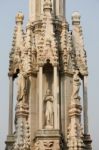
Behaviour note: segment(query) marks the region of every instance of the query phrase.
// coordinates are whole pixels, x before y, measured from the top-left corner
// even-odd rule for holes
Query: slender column
[[[59,1],[59,16],[62,17],[63,15],[63,0]]]
[[[61,0],[60,3],[59,8],[60,6],[60,15],[61,17],[65,17],[65,9],[66,5],[65,7],[66,2],[65,4],[66,0]]]
[[[53,0],[53,12],[55,16],[56,14],[56,0]]]
[[[42,103],[43,103],[42,100],[42,67],[39,67],[39,129],[42,129],[42,106],[43,108]]]
[[[56,0],[56,16],[59,16],[59,1],[61,0]]]
[[[54,16],[56,13],[56,0],[52,0],[52,12]]]
[[[9,78],[9,126],[8,135],[12,135],[13,133],[13,78],[11,75]]]
[[[55,4],[56,8],[56,16],[61,17],[65,17],[65,1],[67,0],[56,0],[56,6]]]
[[[84,115],[84,134],[87,135],[88,133],[88,99],[87,86],[87,76],[84,76],[83,81],[83,109],[84,113],[83,111]]]
[[[32,104],[32,91],[33,93],[32,89],[33,91],[32,86],[32,76],[30,74],[29,78],[30,86],[29,99],[29,116],[30,130],[30,137],[32,137],[33,135],[31,131],[33,121],[32,123],[32,107],[33,109]],[[32,142],[32,139],[30,138],[30,142]]]
[[[43,0],[41,0],[41,15],[43,15]]]
[[[36,0],[36,19],[40,19],[41,11],[41,0]]]
[[[35,21],[36,17],[35,19],[36,15],[36,1],[34,0],[29,0],[29,20],[31,21]]]
[[[57,115],[58,111],[57,104],[57,68],[58,67],[54,66],[54,128],[57,129],[58,129],[58,125],[57,121],[58,119]]]
[[[64,18],[66,16],[65,12],[66,14],[66,0],[63,0],[63,14]]]

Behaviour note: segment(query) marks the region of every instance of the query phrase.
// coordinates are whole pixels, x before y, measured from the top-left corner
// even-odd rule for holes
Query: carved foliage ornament
[[[43,141],[38,141],[35,143],[34,150],[60,150],[60,144],[59,140],[41,140]]]

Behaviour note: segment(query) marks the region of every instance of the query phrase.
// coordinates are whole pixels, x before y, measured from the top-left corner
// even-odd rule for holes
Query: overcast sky
[[[67,0],[67,4],[66,9],[67,9],[66,13],[69,24],[71,24],[71,16],[73,11],[79,11],[82,17],[81,20],[83,28],[84,33],[85,49],[87,50],[87,54],[89,70],[89,121],[90,131],[93,141],[93,150],[98,150],[99,148],[99,96],[99,46],[99,0]],[[5,139],[6,139],[8,124],[8,96],[9,98],[8,91],[8,75],[7,77],[8,70],[9,54],[11,47],[13,31],[15,23],[15,16],[18,11],[22,11],[24,14],[26,19],[25,20],[25,24],[26,24],[28,16],[28,0],[0,0],[0,150],[4,150],[5,145],[4,144]]]

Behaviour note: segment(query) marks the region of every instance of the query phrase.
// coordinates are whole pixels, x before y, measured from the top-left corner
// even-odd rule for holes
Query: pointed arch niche
[[[53,68],[52,63],[51,65],[49,58],[44,65],[43,68],[43,95],[45,95],[47,89],[49,89],[53,95]]]
[[[17,80],[17,74],[19,73],[19,69],[16,69],[15,73],[13,75],[9,75],[9,124],[8,131],[8,135],[13,135],[14,132],[13,132],[15,128],[14,126],[15,120],[16,119],[12,116],[15,116],[15,110],[14,112],[15,108],[16,102],[17,95],[16,97],[17,93],[17,88],[16,84]]]

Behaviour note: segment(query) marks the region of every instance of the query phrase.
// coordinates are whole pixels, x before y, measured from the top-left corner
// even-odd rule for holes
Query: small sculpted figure
[[[53,128],[53,100],[54,100],[52,95],[51,94],[50,90],[49,89],[46,91],[45,100],[44,98],[45,110],[45,127],[48,128]]]
[[[73,77],[73,90],[72,97],[73,99],[77,99],[79,96],[79,92],[81,83],[80,83],[79,70],[76,70]]]
[[[26,78],[24,74],[23,73],[19,73],[18,76],[18,83],[17,81],[18,87],[18,91],[17,100],[18,102],[22,102],[25,103],[26,101]]]

